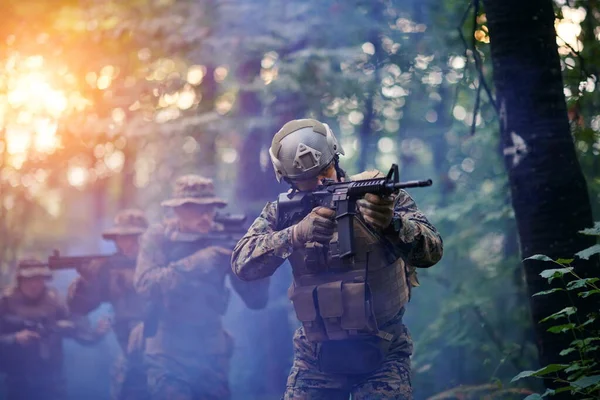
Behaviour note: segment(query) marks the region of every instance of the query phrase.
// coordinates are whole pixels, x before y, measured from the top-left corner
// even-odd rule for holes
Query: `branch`
[[[506,355],[510,354],[504,346],[501,339],[491,327],[492,327],[491,323],[486,319],[481,309],[478,305],[471,305],[471,308],[486,332],[501,354]],[[461,294],[460,286],[455,286],[453,287],[452,282],[444,278],[430,275],[431,278],[437,283],[446,288],[454,287],[452,290],[457,296]],[[520,365],[520,362],[513,357],[509,357],[510,362],[516,370],[521,371],[525,369],[524,367]]]

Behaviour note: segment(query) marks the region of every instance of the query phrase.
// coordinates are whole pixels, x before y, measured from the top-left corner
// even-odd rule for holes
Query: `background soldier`
[[[216,197],[212,180],[195,175],[188,175],[176,179],[173,198],[161,204],[172,209],[177,217],[150,228],[143,236],[135,277],[135,288],[157,307],[153,313],[157,318],[155,333],[147,320],[145,328],[149,332],[146,344],[147,371],[150,391],[154,399],[227,399],[230,395],[228,380],[229,361],[232,353],[233,340],[223,328],[222,319],[229,301],[229,291],[225,286],[225,277],[231,274],[230,262],[231,250],[234,244],[211,239],[218,233],[224,231],[224,226],[214,221],[216,209],[226,206],[226,201]],[[231,279],[231,284],[249,308],[258,309],[266,306],[268,295],[268,280],[264,280],[260,285],[246,283],[236,279]]]
[[[98,342],[110,328],[108,321],[102,320],[93,333],[85,324],[86,320],[81,319],[76,323],[71,320],[66,306],[55,289],[47,287],[46,280],[51,279],[51,271],[38,260],[24,260],[19,263],[17,273],[17,285],[9,289],[0,299],[0,348],[2,369],[6,376],[7,398],[25,400],[48,400],[67,399],[63,371],[63,356],[62,337],[68,336],[83,344],[92,344]]]
[[[110,303],[114,312],[113,328],[122,353],[115,363],[112,377],[111,398],[116,399],[131,399],[140,400],[147,397],[146,378],[143,368],[143,338],[141,334],[141,326],[134,331],[138,334],[133,336],[134,327],[142,323],[144,315],[143,301],[137,294],[133,286],[133,277],[139,249],[139,237],[149,226],[142,210],[133,209],[120,211],[115,217],[114,226],[103,233],[103,239],[114,241],[118,252],[107,259],[96,260],[78,269],[80,276],[70,285],[67,301],[72,312],[82,315],[88,314],[105,302]]]
[[[260,279],[271,275],[287,258],[291,262],[294,278],[290,291],[290,297],[302,326],[294,336],[295,359],[287,382],[286,399],[348,399],[351,392],[353,399],[411,399],[410,370],[411,341],[402,319],[405,305],[408,301],[411,281],[415,283],[414,267],[430,267],[439,261],[442,255],[442,239],[405,191],[392,198],[383,198],[368,193],[359,201],[354,219],[355,255],[348,261],[333,256],[338,244],[334,210],[318,207],[294,225],[277,230],[276,203],[268,203],[234,250],[232,265],[235,273],[244,280]],[[339,154],[345,154],[327,125],[311,119],[287,122],[273,138],[270,153],[278,180],[283,179],[298,190],[314,190],[323,178],[341,181],[346,176],[338,164]],[[349,178],[355,180],[384,176],[377,171],[369,171]],[[328,252],[322,261],[313,256],[318,249]]]

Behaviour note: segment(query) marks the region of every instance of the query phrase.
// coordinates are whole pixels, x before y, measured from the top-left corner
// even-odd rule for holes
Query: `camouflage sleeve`
[[[71,313],[66,303],[56,291],[53,296],[58,307],[57,314],[57,327],[62,334],[74,340],[83,345],[91,345],[97,343],[103,338],[104,334],[100,334],[94,331],[92,328],[88,318],[84,316]]]
[[[4,317],[7,312],[5,305],[5,298],[1,296],[0,301],[0,346],[6,346],[11,345],[15,343],[15,333],[6,333],[6,328],[4,322]]]
[[[180,280],[181,278],[180,274],[172,268],[168,268],[168,262],[166,256],[163,251],[164,229],[161,225],[155,225],[147,230],[141,238],[139,255],[138,256],[133,282],[136,290],[142,296],[152,300],[156,300],[156,296],[159,296],[165,286],[172,286],[173,282]]]
[[[88,318],[83,316],[70,315],[69,321],[72,325],[72,329],[69,335],[74,340],[83,345],[92,345],[97,343],[104,338],[104,333],[100,333],[94,330]]]
[[[248,308],[256,310],[265,308],[268,302],[269,294],[270,277],[263,278],[252,282],[243,281],[232,275],[230,279],[231,284],[234,289],[240,296]]]
[[[286,228],[280,231],[275,231],[276,217],[276,203],[269,202],[265,207],[244,236],[237,244],[234,249],[232,256],[232,267],[234,274],[244,281],[251,281],[271,276],[275,271],[291,254],[293,250],[291,228]]]
[[[433,225],[427,219],[423,213],[418,209],[416,204],[407,192],[401,190],[395,201],[393,225],[399,226],[399,231],[394,231],[393,235],[396,243],[405,254],[407,262],[413,266],[418,267],[429,267],[435,264],[441,259],[443,252],[443,242],[441,237]]]
[[[70,311],[75,314],[86,315],[100,306],[103,302],[108,301],[108,289],[107,274],[101,276],[97,276],[93,279],[86,279],[80,276],[75,279],[69,286],[67,294],[67,305]],[[100,265],[105,263],[99,260],[94,260],[91,264],[94,268],[101,269],[106,266]]]

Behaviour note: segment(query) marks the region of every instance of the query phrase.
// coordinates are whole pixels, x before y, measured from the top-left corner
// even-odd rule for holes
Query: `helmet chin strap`
[[[339,156],[340,155],[336,154],[333,161],[334,163],[334,167],[336,171],[337,179],[338,182],[342,182],[342,178],[346,177],[346,173],[345,172],[339,165]]]

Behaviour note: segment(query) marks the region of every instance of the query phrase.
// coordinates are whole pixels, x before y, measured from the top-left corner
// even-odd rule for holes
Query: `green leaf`
[[[555,262],[549,257],[544,255],[538,254],[531,256],[524,259],[523,261],[530,260],[537,260],[542,261]]]
[[[561,333],[566,332],[575,328],[576,325],[574,323],[571,323],[567,324],[550,327],[547,331],[553,333]]]
[[[565,372],[571,373],[570,372],[581,370],[583,368],[582,365],[577,362],[572,364],[567,368],[565,370]]]
[[[581,324],[581,327],[583,327],[591,324],[595,322],[597,317],[591,316],[585,322]]]
[[[573,386],[564,386],[566,387],[562,387],[555,390],[553,394],[556,394],[568,391],[575,389]],[[548,390],[550,390],[549,388]]]
[[[587,228],[583,230],[582,230],[578,232],[585,235],[600,236],[600,222],[595,222],[594,227],[592,228]]]
[[[536,293],[532,295],[532,297],[535,296],[545,295],[560,291],[565,291],[565,289],[561,288],[554,288],[552,289]]]
[[[528,395],[524,400],[539,400],[543,398],[543,396],[539,394],[535,393],[535,394]]]
[[[592,246],[577,253],[576,252],[576,256],[582,259],[588,260],[590,257],[596,254],[600,253],[600,244],[595,244],[597,245]]]
[[[586,298],[592,295],[599,294],[600,294],[600,290],[596,289],[594,290],[578,293],[579,296],[583,298]]]
[[[596,282],[600,280],[600,278],[593,277],[595,278],[590,278],[580,279],[573,281],[569,282],[567,285],[567,290],[571,290],[587,286],[588,285],[594,284]]]
[[[559,355],[564,356],[569,354],[577,350],[576,348],[569,347],[569,348],[562,350],[559,354]]]
[[[584,389],[590,386],[597,384],[600,380],[600,375],[595,375],[593,376],[589,376],[583,377],[580,379],[574,382],[572,382],[572,385],[580,389]]]
[[[534,376],[535,376],[536,371],[523,371],[511,379],[511,382],[514,382],[523,378]]]
[[[573,262],[575,260],[573,259],[566,259],[560,258],[556,260],[556,263],[558,263],[562,265],[567,265]]]
[[[564,364],[551,364],[536,371],[524,371],[520,373],[516,376],[512,378],[511,382],[514,382],[520,379],[533,376],[537,377],[546,375],[555,372],[563,370],[570,365]]]
[[[559,278],[566,274],[571,272],[574,269],[571,267],[567,267],[563,268],[555,269],[550,269],[542,271],[540,274],[543,278],[547,278],[550,282],[555,278]]]
[[[562,310],[551,315],[545,318],[538,322],[545,322],[549,320],[554,320],[576,314],[574,313],[578,310],[574,307],[567,307]]]
[[[546,389],[546,390],[541,396],[542,398],[550,395],[553,395],[557,392],[554,390],[550,389]]]
[[[549,364],[549,365],[534,372],[533,376],[542,376],[555,372],[563,370],[569,366],[570,365],[564,364]]]

